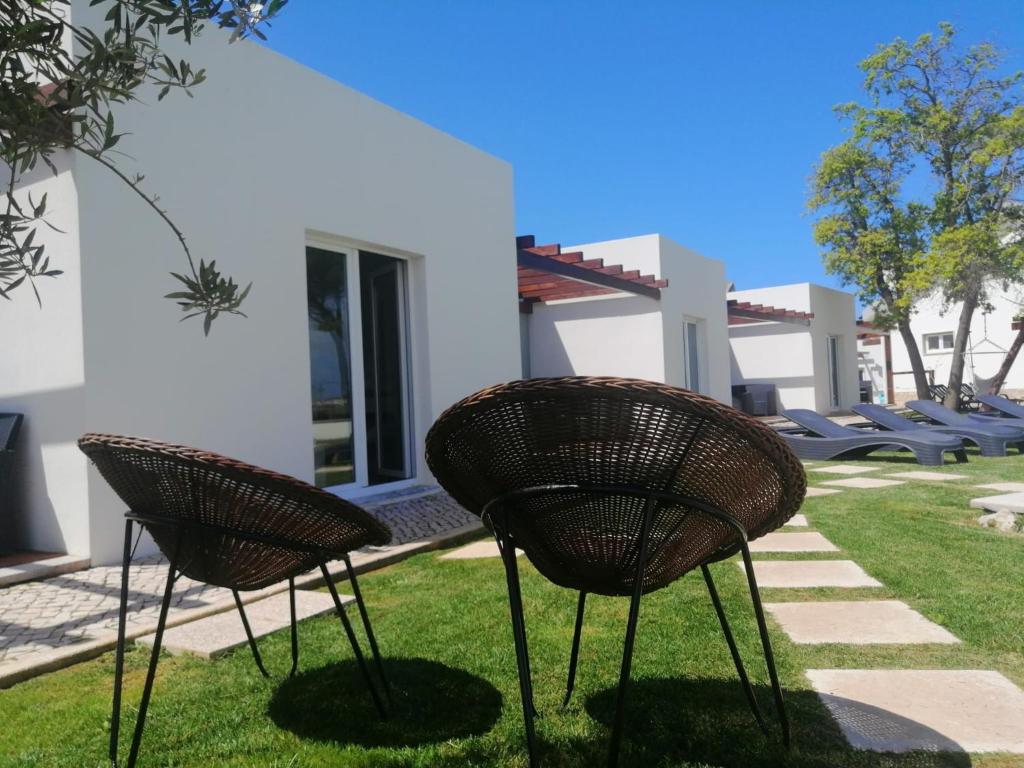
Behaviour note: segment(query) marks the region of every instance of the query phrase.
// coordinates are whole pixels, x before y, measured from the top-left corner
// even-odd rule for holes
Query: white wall
[[[1016,289],[1005,291],[995,284],[991,288],[992,311],[987,314],[977,310],[972,322],[968,348],[974,348],[974,353],[968,355],[964,370],[964,383],[974,384],[974,372],[983,379],[990,379],[998,370],[1004,358],[1003,350],[1009,349],[1017,332],[1012,329],[1013,317],[1023,309],[1024,295]],[[926,352],[923,338],[927,333],[955,333],[962,304],[958,303],[946,308],[937,294],[917,302],[911,324],[912,331],[920,349],[925,369],[933,372],[935,384],[947,384],[952,358],[952,351],[933,353]],[[891,336],[894,373],[894,387],[898,400],[912,399],[916,396],[912,374],[906,373],[911,370],[909,356],[900,334],[893,332]],[[1024,364],[1018,358],[1009,373],[1003,389],[1014,394],[1024,392]],[[995,344],[985,341],[986,335]]]
[[[530,375],[534,377],[555,376],[618,376],[664,381],[663,343],[661,314],[656,300],[634,295],[615,295],[583,300],[572,300],[534,305],[532,314],[526,316],[529,330]],[[588,252],[586,258],[595,258]]]
[[[193,100],[174,93],[159,105],[128,107],[120,112],[118,130],[130,133],[119,145],[146,174],[146,188],[160,193],[161,204],[186,233],[193,252],[254,287],[244,308],[250,318],[221,317],[207,339],[195,319],[179,325],[179,309],[161,295],[179,288],[166,273],[185,270],[184,257],[170,232],[147,207],[104,169],[80,159],[76,173],[80,205],[84,342],[84,418],[65,427],[71,441],[86,429],[137,435],[200,446],[309,480],[314,476],[304,250],[308,233],[409,257],[417,479],[429,481],[421,441],[433,418],[455,400],[486,385],[518,377],[520,368],[516,312],[512,177],[510,166],[253,43],[227,45],[223,34],[211,29],[182,55],[209,73]],[[90,516],[88,549],[95,563],[119,558],[122,504],[90,468],[88,501],[75,493]],[[28,390],[59,387],[73,376],[73,357],[59,362],[47,350],[46,359],[62,368],[23,385]],[[64,478],[47,470],[47,488],[57,489]],[[36,348],[65,334],[39,333]],[[53,300],[44,311],[64,311],[71,305]],[[60,290],[74,291],[73,278],[64,277]],[[99,14],[81,3],[75,13]]]
[[[830,404],[827,357],[827,336],[839,336],[840,409],[846,409],[858,401],[856,329],[852,294],[807,283],[766,288],[728,292],[729,299],[815,314],[809,326],[782,322],[753,323],[729,326],[729,339],[732,357],[732,379],[734,384],[751,383],[776,383],[778,408],[809,408],[825,413],[835,410]]]
[[[630,295],[558,302],[536,307],[530,319],[532,375],[610,375],[635,377],[685,386],[683,319],[697,320],[702,334],[701,371],[705,378],[699,389],[727,403],[730,397],[727,349],[727,323],[721,287],[724,282],[724,265],[686,248],[659,234],[564,247],[568,251],[583,251],[587,259],[602,258],[606,265],[622,265],[625,271],[635,270],[670,280],[659,300]]]
[[[0,325],[5,329],[3,351],[0,357],[0,411],[24,413],[26,417],[19,436],[13,479],[15,498],[0,499],[0,550],[16,547],[87,555],[89,548],[86,466],[75,444],[85,425],[85,391],[78,219],[78,195],[72,170],[75,158],[63,152],[52,157],[60,173],[56,177],[43,165],[24,177],[16,196],[27,205],[29,194],[36,203],[47,194],[47,220],[63,232],[56,232],[41,223],[35,241],[45,245],[51,268],[64,270],[63,276],[36,280],[42,304],[40,308],[27,282],[11,293],[11,301],[0,301]]]

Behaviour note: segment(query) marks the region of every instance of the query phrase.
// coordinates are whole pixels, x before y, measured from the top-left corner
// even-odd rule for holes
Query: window
[[[406,265],[403,260],[376,253],[346,249],[306,248],[307,286],[315,482],[319,487],[366,486],[406,479],[412,476],[410,383],[406,307]]]
[[[947,352],[953,350],[955,336],[953,332],[944,332],[940,333],[924,334],[923,341],[924,350],[926,354],[933,354]]]
[[[692,320],[684,320],[684,387],[695,392],[701,392],[703,384],[701,372],[701,357],[702,351],[700,322]]]

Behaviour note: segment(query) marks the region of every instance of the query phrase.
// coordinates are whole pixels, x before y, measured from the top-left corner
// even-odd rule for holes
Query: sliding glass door
[[[406,479],[412,476],[410,384],[405,260],[353,249],[307,246],[306,255],[315,481],[321,487],[347,486],[357,488]]]

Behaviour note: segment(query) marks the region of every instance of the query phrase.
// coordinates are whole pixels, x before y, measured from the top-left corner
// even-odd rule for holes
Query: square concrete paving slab
[[[238,610],[230,610],[225,612],[167,629],[164,634],[162,648],[173,655],[190,654],[209,659],[214,659],[240,646],[247,644],[247,640]],[[257,639],[273,632],[290,626],[289,594],[285,592],[245,605],[245,611],[254,635]],[[334,612],[335,606],[329,593],[296,589],[296,613],[299,620]],[[139,638],[136,642],[151,649],[155,636],[151,634]],[[355,601],[353,596],[338,595],[344,605]]]
[[[786,527],[807,527],[809,524],[805,515],[801,514],[794,514],[785,524]]]
[[[981,670],[808,670],[806,674],[816,692],[835,719],[849,743],[855,748],[880,752],[939,751],[1024,753],[1024,731],[1021,727],[1020,713],[1024,711],[1024,692],[998,672]]]
[[[1017,492],[977,498],[971,500],[969,505],[973,508],[983,509],[991,511],[998,511],[1007,510],[1019,514],[1024,514],[1024,492]]]
[[[854,475],[878,471],[879,467],[865,467],[853,465],[838,464],[824,467],[816,467],[813,471],[815,472],[848,475]]]
[[[997,483],[982,484],[975,486],[984,489],[997,491],[1005,493],[1009,493],[1024,492],[1024,483],[1020,482],[995,482]]]
[[[825,496],[843,492],[838,489],[836,489],[808,486],[806,490],[806,497],[810,498],[811,497]]]
[[[831,486],[837,486],[845,488],[870,489],[895,486],[905,484],[905,481],[897,480],[888,480],[879,478],[859,477],[852,477],[839,480],[825,481],[823,484]]]
[[[829,587],[849,588],[868,587],[881,587],[882,584],[865,573],[855,562],[847,560],[825,560],[783,561],[755,561],[754,570],[759,586],[763,588],[806,588]],[[739,562],[738,567],[745,572],[745,563]]]
[[[477,559],[492,558],[500,558],[500,553],[498,549],[497,542],[493,540],[486,540],[476,541],[440,555],[439,559],[446,560]],[[523,554],[521,550],[516,550],[517,557]]]
[[[880,644],[923,644],[927,643],[954,644],[961,642],[946,629],[930,621],[901,601],[880,600],[876,601],[837,601],[768,603],[764,606],[776,619],[793,642],[800,644],[839,643],[857,645]]]
[[[827,552],[838,551],[838,548],[818,532],[779,532],[775,531],[749,543],[750,552]]]
[[[884,476],[888,478],[895,478],[908,480],[929,481],[946,481],[967,479],[968,476],[928,471],[909,471],[907,472],[892,473]]]

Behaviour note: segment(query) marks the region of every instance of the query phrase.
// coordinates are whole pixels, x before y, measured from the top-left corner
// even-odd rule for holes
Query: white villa
[[[856,319],[853,294],[809,283],[728,292],[732,313],[755,311],[748,317],[739,317],[728,327],[733,385],[770,383],[775,386],[779,410],[790,408],[807,408],[823,413],[843,411],[859,401]]]
[[[533,377],[573,375],[612,375],[662,381],[730,401],[729,361],[723,353],[728,342],[726,308],[720,288],[725,282],[723,263],[703,256],[663,236],[656,234],[562,248],[555,246],[533,248],[532,238],[520,238],[520,245],[527,245],[526,256],[535,250],[537,258],[528,266],[524,264],[524,252],[521,248],[519,284],[524,373]],[[558,263],[590,265],[590,270],[574,277],[561,276],[561,282],[534,274],[554,267],[537,259],[561,259]],[[605,286],[580,282],[608,272],[611,279]]]
[[[75,446],[87,430],[136,435],[208,448],[356,496],[382,487],[430,481],[421,449],[424,434],[436,416],[453,401],[484,386],[519,377],[512,173],[510,165],[254,43],[225,44],[222,34],[210,29],[186,52],[190,61],[210,74],[193,98],[152,106],[128,106],[119,113],[120,148],[146,171],[146,183],[185,232],[193,252],[254,289],[243,307],[249,319],[222,316],[204,340],[200,319],[179,324],[180,310],[162,295],[181,289],[167,272],[185,270],[184,255],[168,228],[124,185],[87,157],[61,156],[59,177],[42,170],[18,191],[37,199],[47,191],[52,221],[67,234],[48,233],[47,252],[63,276],[41,283],[42,310],[27,292],[0,307],[8,341],[0,361],[0,409],[26,414],[18,448],[21,495],[10,536],[18,549],[72,553],[102,564],[120,560],[123,505]],[[74,4],[75,14],[102,14],[84,2]]]
[[[993,285],[990,290],[991,310],[978,309],[975,313],[967,346],[963,382],[984,390],[998,370],[1017,333],[1017,318],[1024,309],[1024,298],[1018,289],[1003,290],[1001,286]],[[953,355],[952,351],[961,304],[957,303],[947,307],[937,294],[917,302],[911,323],[911,327],[923,359],[925,370],[933,384],[947,384]],[[899,333],[893,332],[888,335],[891,362],[885,363],[885,339],[868,337],[861,340],[858,347],[865,370],[878,385],[891,375],[893,395],[892,402],[899,404],[916,397],[909,356]],[[1002,391],[1014,397],[1024,396],[1024,364],[1017,360],[1010,370]],[[872,320],[870,312],[865,312],[865,321]]]

